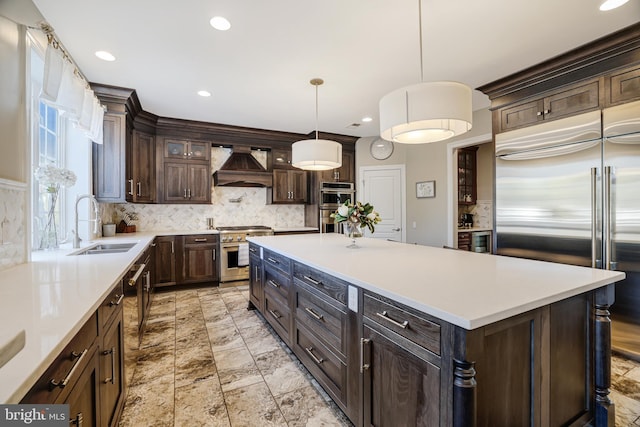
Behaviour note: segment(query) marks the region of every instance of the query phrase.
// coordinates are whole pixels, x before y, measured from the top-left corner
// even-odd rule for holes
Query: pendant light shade
[[[316,87],[316,124],[315,139],[310,139],[298,141],[292,144],[292,165],[303,170],[313,170],[318,171],[329,170],[341,167],[342,163],[342,145],[334,141],[322,139],[318,139],[318,86],[324,83],[322,79],[316,78],[309,82]]]
[[[380,124],[380,134],[383,139],[399,143],[414,144],[429,143],[443,140],[460,135],[470,130],[472,126],[472,92],[469,87],[461,83],[449,81],[425,82],[422,39],[422,0],[418,0],[420,70],[421,83],[401,88],[391,92],[384,96],[379,102]]]
[[[398,143],[414,144],[434,142],[444,140],[464,133],[470,130],[472,126],[472,92],[470,88],[462,83],[445,81],[421,83],[401,88],[391,92],[383,97],[379,102],[381,138]]]

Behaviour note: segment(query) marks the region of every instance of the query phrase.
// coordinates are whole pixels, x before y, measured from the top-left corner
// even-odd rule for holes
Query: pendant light
[[[342,165],[342,145],[334,141],[322,139],[318,139],[318,86],[325,82],[319,78],[314,78],[309,82],[315,86],[316,108],[316,122],[315,139],[310,139],[298,141],[292,144],[292,165],[303,170],[311,170],[320,171],[338,168]]]
[[[426,143],[439,141],[463,134],[472,128],[472,91],[468,86],[461,83],[449,81],[424,82],[422,34],[422,13],[421,0],[418,0],[419,24],[419,38],[421,83],[401,88],[387,94],[381,99],[379,104],[381,137],[387,140],[399,143],[414,144]]]

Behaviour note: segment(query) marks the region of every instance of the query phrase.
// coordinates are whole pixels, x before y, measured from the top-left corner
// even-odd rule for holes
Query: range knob
[[[221,242],[225,242],[226,241],[226,237],[222,236],[220,239]]]
[[[237,240],[238,242],[242,241],[242,237],[241,236],[237,236]]]

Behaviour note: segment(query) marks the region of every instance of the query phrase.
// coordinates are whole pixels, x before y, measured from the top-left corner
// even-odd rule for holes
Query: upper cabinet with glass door
[[[198,141],[188,140],[170,139],[166,138],[165,141],[165,158],[175,159],[190,160],[208,162],[210,161],[210,149],[211,143],[207,141]]]

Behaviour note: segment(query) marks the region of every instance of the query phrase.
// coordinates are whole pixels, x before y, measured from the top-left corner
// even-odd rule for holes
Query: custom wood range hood
[[[272,187],[273,178],[272,173],[268,171],[252,156],[250,147],[244,146],[234,146],[232,153],[225,163],[213,175],[215,186],[252,187]]]

